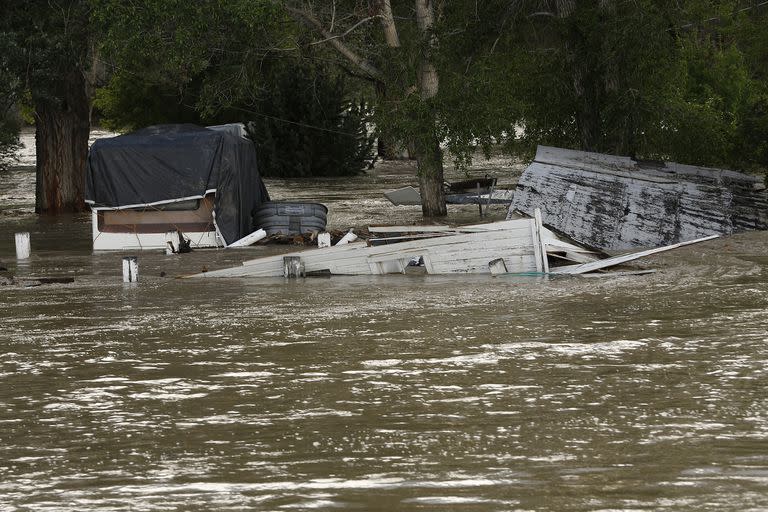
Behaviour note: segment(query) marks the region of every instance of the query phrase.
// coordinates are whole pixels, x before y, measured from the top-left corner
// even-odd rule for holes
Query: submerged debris
[[[427,274],[442,274],[481,273],[498,275],[509,274],[580,274],[597,271],[645,256],[713,238],[709,237],[623,256],[605,259],[599,254],[561,239],[542,225],[538,209],[532,219],[520,219],[459,227],[441,226],[413,226],[369,227],[369,233],[378,237],[364,241],[288,253],[249,260],[236,267],[211,271],[189,277],[296,277],[316,274],[353,275],[374,275],[406,272],[417,260]],[[286,267],[302,270],[286,272]]]
[[[577,242],[600,250],[613,251],[663,246],[714,235],[730,234],[741,231],[768,228],[768,193],[762,178],[727,170],[697,167],[669,162],[651,162],[602,154],[540,146],[534,160],[526,169],[520,178],[507,218],[512,217],[516,211],[532,216],[535,209],[541,209],[543,222]]]
[[[287,234],[279,232],[268,236],[260,241],[261,244],[293,245],[297,246],[314,247],[318,245],[318,237],[320,233],[315,231],[298,234]],[[327,233],[330,234],[330,245],[337,245],[344,237],[349,235],[349,231],[337,230],[328,230]],[[355,233],[359,238],[368,239],[370,235],[366,230],[356,230]]]
[[[36,287],[38,286],[52,284],[66,284],[74,282],[74,278],[70,277],[15,277],[7,273],[0,273],[0,286]]]

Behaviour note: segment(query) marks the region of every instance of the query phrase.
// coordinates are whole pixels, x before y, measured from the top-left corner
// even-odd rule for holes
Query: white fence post
[[[122,261],[123,277],[123,282],[127,283],[138,282],[139,278],[138,261],[138,257],[132,256],[134,257],[124,257]]]
[[[20,233],[16,233],[15,236],[16,256],[18,260],[29,259],[31,251],[30,244],[30,232],[22,232]]]
[[[330,247],[331,245],[331,237],[330,233],[324,232],[320,233],[319,232],[317,239],[319,248]]]
[[[305,277],[305,270],[304,265],[299,256],[284,256],[283,260],[284,278],[294,278]]]

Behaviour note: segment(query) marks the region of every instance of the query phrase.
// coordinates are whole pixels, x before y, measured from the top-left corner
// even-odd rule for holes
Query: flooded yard
[[[768,501],[768,233],[754,232],[695,245],[639,261],[637,267],[659,269],[651,275],[595,278],[561,278],[403,275],[299,279],[235,279],[177,280],[176,275],[229,266],[281,248],[258,247],[235,251],[199,250],[183,255],[139,253],[140,283],[122,283],[120,253],[92,253],[89,215],[43,218],[34,215],[34,169],[27,163],[0,175],[0,262],[20,276],[70,276],[75,282],[31,288],[0,287],[0,510],[459,510],[506,511],[679,510],[766,510]],[[421,222],[419,207],[394,207],[382,196],[383,191],[414,183],[409,162],[380,165],[361,177],[303,181],[266,180],[274,199],[318,201],[329,206],[329,228],[342,229],[372,224]],[[496,173],[502,185],[513,183],[521,167],[497,158],[476,173]],[[16,263],[12,234],[31,231],[33,256],[28,263]],[[478,222],[477,206],[449,206],[449,222]],[[506,207],[491,206],[490,219],[504,219]]]

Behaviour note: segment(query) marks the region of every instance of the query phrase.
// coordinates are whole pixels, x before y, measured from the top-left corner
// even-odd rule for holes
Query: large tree
[[[377,127],[386,135],[404,141],[416,156],[423,214],[430,217],[447,215],[443,188],[443,143],[447,144],[455,156],[465,163],[478,142],[488,141],[513,125],[516,119],[509,103],[501,105],[501,98],[488,96],[504,79],[493,67],[495,41],[504,27],[501,21],[508,10],[518,8],[502,1],[474,2],[448,2],[432,0],[416,0],[394,4],[388,0],[373,0],[366,2],[335,0],[321,4],[307,1],[285,0],[286,11],[316,34],[311,45],[325,45],[339,57],[339,65],[358,77],[372,82],[378,92]],[[493,113],[488,104],[498,107]]]
[[[4,2],[2,30],[23,53],[23,59],[17,61],[14,73],[21,80],[31,99],[36,130],[36,170],[37,176],[36,211],[40,213],[56,213],[68,211],[80,211],[84,209],[84,171],[88,147],[92,91],[93,49],[89,23],[90,8],[88,0],[68,0],[57,2],[31,0],[26,2]]]

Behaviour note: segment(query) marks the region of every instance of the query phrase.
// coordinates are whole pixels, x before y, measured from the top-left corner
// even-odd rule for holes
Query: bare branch
[[[369,61],[363,58],[345,44],[338,38],[336,38],[325,29],[319,20],[310,13],[302,9],[285,6],[286,11],[295,17],[307,23],[319,33],[336,51],[362,71],[364,75],[375,81],[384,81],[383,73]]]
[[[338,39],[343,38],[347,36],[359,26],[373,19],[380,18],[382,15],[374,15],[361,20],[346,31],[342,34],[330,36],[322,40],[312,42],[310,45],[314,45],[321,44],[328,42],[334,39]]]

